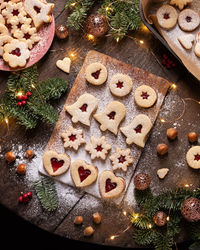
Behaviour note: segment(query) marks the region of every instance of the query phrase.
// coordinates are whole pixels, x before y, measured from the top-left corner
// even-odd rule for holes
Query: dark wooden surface
[[[10,121],[10,129],[9,134],[5,137],[5,128],[3,124],[0,125],[1,150],[0,157],[0,203],[8,209],[12,210],[15,214],[43,229],[55,234],[71,239],[95,243],[105,245],[109,245],[123,247],[136,247],[132,238],[133,228],[120,235],[119,237],[111,241],[109,238],[111,235],[120,233],[126,228],[129,223],[128,218],[122,214],[123,210],[113,205],[104,203],[89,195],[81,193],[74,189],[66,187],[63,193],[63,184],[57,183],[57,188],[59,199],[59,207],[55,213],[51,214],[43,211],[34,192],[31,174],[34,169],[38,167],[44,149],[49,140],[54,126],[50,126],[41,124],[35,129],[31,131],[25,131],[25,129],[16,125],[14,121]],[[69,84],[68,91],[64,94],[60,100],[54,103],[55,108],[59,111],[61,111],[67,96],[80,69],[86,55],[89,50],[93,49],[130,64],[177,83],[178,88],[169,92],[160,114],[166,119],[172,120],[179,116],[182,111],[183,106],[181,103],[180,97],[184,98],[188,97],[200,100],[199,82],[194,79],[187,71],[184,67],[177,63],[177,68],[170,70],[165,69],[159,62],[162,60],[162,54],[165,50],[159,42],[148,32],[141,31],[130,34],[133,38],[145,40],[143,46],[128,37],[119,43],[117,43],[109,37],[101,38],[95,46],[89,42],[80,33],[70,32],[69,38],[63,41],[61,41],[55,38],[51,48],[47,55],[38,63],[39,73],[39,80],[45,79],[49,77],[61,77],[68,80]],[[199,105],[189,101],[186,104],[186,111],[184,116],[177,122],[166,123],[162,124],[158,118],[151,133],[145,149],[138,165],[136,169],[136,173],[144,171],[150,174],[152,180],[151,187],[154,192],[158,193],[178,185],[182,186],[187,183],[192,184],[192,188],[198,187],[199,183],[200,172],[190,169],[185,162],[185,153],[191,145],[187,142],[187,133],[192,130],[200,134],[199,124],[200,120],[199,111]],[[32,148],[36,151],[36,156],[33,161],[28,162],[27,176],[23,178],[16,175],[15,169],[16,165],[8,165],[5,160],[4,156],[7,151],[14,150],[20,157],[17,162],[23,161],[23,154],[28,148]],[[76,53],[76,57],[72,62],[71,73],[68,75],[56,68],[55,64],[58,59],[62,59],[64,55],[68,55],[72,51]],[[65,0],[60,0],[55,2],[56,6],[54,12],[57,25],[66,23],[67,13],[64,9]],[[21,191],[33,191],[33,198],[31,202],[25,206],[19,206],[18,199]],[[172,126],[176,126],[179,131],[178,140],[171,143],[166,139],[166,129]],[[158,158],[156,152],[156,145],[161,142],[169,144],[169,152],[167,156],[163,158]],[[168,167],[170,171],[167,177],[162,181],[157,178],[156,171],[162,167]],[[9,73],[4,72],[0,72],[0,93],[3,94]],[[102,222],[99,226],[94,226],[91,219],[92,213],[97,211],[102,214]],[[83,228],[88,225],[93,225],[96,231],[90,239],[83,236]],[[73,220],[76,215],[82,215],[84,218],[84,224],[78,227],[73,224]],[[133,185],[130,185],[128,196],[129,202],[134,204],[133,189]],[[185,237],[183,234],[179,240]],[[128,209],[125,204],[124,209]]]

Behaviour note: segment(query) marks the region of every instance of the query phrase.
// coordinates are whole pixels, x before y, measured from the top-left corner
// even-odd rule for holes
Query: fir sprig
[[[58,199],[56,190],[55,185],[53,180],[47,177],[43,177],[43,178],[34,182],[34,185],[37,196],[40,201],[42,206],[46,211],[51,212],[55,211],[57,209],[58,205]]]
[[[38,73],[36,65],[22,71],[16,72],[11,74],[8,79],[6,91],[0,99],[0,123],[6,117],[13,117],[17,123],[26,127],[26,129],[30,129],[35,128],[39,120],[51,124],[55,123],[58,119],[58,114],[54,108],[47,102],[51,100],[60,98],[61,94],[67,89],[67,81],[62,79],[57,78],[49,79],[37,83]],[[33,94],[29,98],[26,105],[18,107],[17,104],[17,96],[19,92],[24,94],[29,91]]]

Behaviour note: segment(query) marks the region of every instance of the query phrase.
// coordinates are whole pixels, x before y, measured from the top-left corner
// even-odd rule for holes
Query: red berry
[[[166,59],[169,57],[165,54],[163,54],[163,58]]]
[[[28,98],[27,94],[26,96],[25,94],[23,97],[23,100],[27,100]]]
[[[174,63],[173,62],[172,67],[175,67],[176,65],[176,63]]]
[[[169,64],[172,64],[173,62],[170,58],[167,60]]]
[[[28,97],[32,95],[32,94],[29,90],[26,94]]]
[[[21,95],[17,96],[17,97],[19,101],[23,100],[23,96]]]
[[[167,69],[170,69],[171,67],[171,65],[167,63],[166,65]]]
[[[20,106],[22,105],[22,102],[18,102],[17,105]]]
[[[25,193],[21,196],[23,197],[23,201],[24,203],[28,203],[29,202],[29,198],[27,194],[28,193]]]
[[[23,196],[21,196],[23,195],[19,196],[18,201],[19,203],[23,203]]]
[[[28,196],[30,200],[32,197],[32,192],[28,192],[26,193]]]
[[[21,103],[23,104],[21,105],[26,105],[26,101],[23,100]]]
[[[166,59],[162,60],[162,64],[165,65],[166,65],[166,60],[164,60]]]

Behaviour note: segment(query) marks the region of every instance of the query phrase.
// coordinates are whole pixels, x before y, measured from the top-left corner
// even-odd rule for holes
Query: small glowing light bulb
[[[22,96],[23,94],[21,91],[17,93],[17,96]]]
[[[162,118],[159,120],[163,123],[165,123],[165,120],[166,119]]]
[[[31,87],[35,89],[36,88],[34,84],[31,84]]]
[[[123,213],[126,217],[127,213],[126,210],[125,212],[124,210]]]
[[[174,91],[177,87],[177,85],[173,83],[171,86],[171,89],[174,89]]]
[[[141,43],[139,44],[144,44],[144,41],[142,40],[138,41]]]
[[[75,6],[77,4],[75,2],[71,4],[71,6]]]
[[[168,222],[170,219],[170,217],[168,215],[166,219]]]
[[[95,35],[89,34],[87,36],[88,40],[94,40],[95,37],[93,36]]]
[[[4,119],[5,121],[7,125],[9,121],[7,117]]]
[[[183,186],[188,187],[189,187],[189,184],[186,184]]]
[[[116,39],[117,43],[118,43],[120,38],[118,36]]]
[[[152,227],[151,223],[150,225],[149,223],[148,228],[151,229]]]
[[[112,240],[116,239],[115,238],[115,236],[113,235],[109,238]]]

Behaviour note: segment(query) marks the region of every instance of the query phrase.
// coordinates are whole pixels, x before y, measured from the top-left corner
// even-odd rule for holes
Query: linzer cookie
[[[112,77],[109,83],[109,87],[112,94],[116,96],[121,97],[125,96],[130,93],[132,89],[133,83],[131,79],[128,75],[120,74],[119,73],[112,76]]]
[[[177,22],[178,14],[175,8],[169,5],[162,5],[158,10],[156,14],[158,22],[161,27],[165,29],[169,29],[173,28],[176,24]]]
[[[54,4],[48,3],[38,0],[25,0],[24,3],[24,7],[26,11],[30,16],[33,20],[33,22],[36,28],[39,29],[43,23],[51,23],[52,21],[52,13],[54,6]]]
[[[78,159],[71,164],[70,171],[72,179],[76,187],[85,187],[90,185],[96,181],[98,174],[98,168],[90,164],[88,164],[83,160]]]
[[[5,44],[6,44],[11,42],[13,38],[11,36],[7,35],[0,35],[0,56],[2,56],[4,52],[4,48]]]
[[[0,23],[0,35],[9,35],[9,32],[6,26],[5,25]]]
[[[65,105],[65,109],[72,117],[72,122],[76,123],[79,122],[80,122],[88,126],[90,126],[90,121],[92,113],[97,109],[98,101],[93,95],[89,94],[86,93],[86,94],[81,95],[76,102],[72,105]]]
[[[152,127],[152,125],[151,121],[148,116],[144,115],[145,114],[140,114],[135,117],[129,125],[120,128],[121,132],[126,136],[126,143],[130,145],[130,144],[134,143],[139,146],[141,147],[145,147],[146,137],[147,136]]]
[[[137,105],[141,107],[148,108],[152,106],[153,106],[157,99],[157,95],[154,89],[149,86],[145,85],[142,85],[136,89],[134,94],[134,98]]]
[[[107,79],[107,75],[108,75],[106,67],[102,64],[97,62],[95,63],[93,63],[87,66],[85,73],[85,77],[88,82],[94,85],[100,85],[104,83]]]
[[[118,131],[118,128],[121,122],[124,118],[126,114],[126,110],[125,105],[120,102],[116,101],[112,101],[114,102],[109,103],[105,109],[105,110],[101,112],[94,115],[94,118],[101,124],[100,128],[103,132],[104,131],[108,130],[116,135],[117,135]]]
[[[178,19],[178,23],[181,29],[185,31],[192,31],[194,30],[199,26],[200,22],[199,14],[193,10],[191,9],[186,9],[182,11],[179,15]]]
[[[127,171],[127,167],[133,162],[133,159],[130,154],[130,150],[129,148],[123,149],[121,149],[117,147],[115,153],[113,153],[110,157],[111,163],[112,161],[112,166],[113,170],[121,169],[122,170],[126,172]]]
[[[56,176],[60,175],[64,173],[68,170],[71,161],[69,156],[66,154],[59,154],[55,151],[51,150],[50,151],[46,151],[43,156],[43,163],[44,167],[48,174],[52,176]]]
[[[186,160],[188,164],[191,168],[198,169],[200,169],[200,146],[195,146],[191,148],[190,148],[187,153],[186,156]]]

